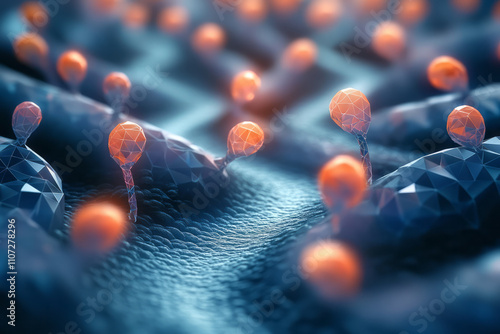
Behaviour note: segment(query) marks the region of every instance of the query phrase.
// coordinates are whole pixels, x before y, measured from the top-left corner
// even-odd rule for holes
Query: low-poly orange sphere
[[[300,72],[309,69],[315,63],[317,56],[317,47],[315,43],[311,40],[306,38],[302,38],[294,41],[288,46],[283,55],[283,63],[286,68],[296,71]]]
[[[126,215],[121,209],[114,205],[107,203],[91,203],[83,206],[76,211],[73,217],[71,228],[71,239],[78,248],[88,252],[100,253],[109,251],[115,247],[128,230],[128,220]]]
[[[189,14],[185,7],[179,6],[174,6],[165,8],[160,12],[158,19],[158,27],[162,30],[169,33],[177,34],[185,30],[188,25],[189,21]]]
[[[128,121],[119,124],[113,129],[109,136],[108,145],[110,155],[115,161],[118,164],[122,167],[131,168],[139,159],[142,155],[146,144],[146,138],[142,127],[135,123]]]
[[[306,248],[301,255],[300,262],[302,274],[306,280],[313,284],[326,298],[339,298],[352,296],[358,291],[362,280],[362,270],[359,258],[355,252],[348,246],[340,242],[331,240],[332,241],[320,241]]]
[[[193,33],[192,40],[192,44],[194,49],[203,54],[213,54],[217,52],[224,47],[226,40],[226,36],[224,31],[219,25],[212,23],[208,23],[201,26]]]
[[[47,25],[49,18],[46,9],[42,3],[37,1],[30,1],[23,3],[20,9],[23,17],[30,25],[36,28],[41,28]]]
[[[267,14],[267,5],[265,0],[242,0],[236,8],[238,14],[241,19],[251,22],[259,22],[263,20]]]
[[[234,100],[240,103],[248,102],[254,100],[255,96],[261,85],[261,80],[254,72],[250,71],[245,71],[237,74],[234,78],[232,82],[231,89],[231,93]]]
[[[404,30],[399,24],[392,22],[387,21],[378,25],[373,35],[372,45],[376,53],[380,56],[388,60],[394,61],[395,60],[401,58],[406,46],[406,35]]]
[[[236,157],[249,156],[257,152],[262,146],[264,142],[264,132],[257,123],[250,122],[246,121],[238,124],[231,129],[228,135],[227,143],[228,149],[228,154]]]
[[[87,71],[87,62],[84,56],[80,53],[74,50],[70,50],[63,53],[59,58],[57,64],[57,69],[58,73],[65,81],[69,83],[76,84],[82,82],[86,75]]]
[[[126,26],[130,28],[136,29],[144,27],[148,23],[150,19],[150,13],[149,9],[146,5],[139,3],[133,2],[128,4],[124,11],[123,16],[123,21]]]
[[[113,97],[128,98],[131,88],[131,83],[127,76],[123,73],[119,72],[113,72],[106,76],[103,82],[103,88],[104,94],[108,95],[112,95]]]
[[[485,136],[485,125],[484,120],[480,112],[476,109],[470,106],[465,105],[455,108],[448,117],[447,128],[448,133],[452,140],[460,145],[471,148],[477,147],[481,146]]]
[[[303,0],[271,0],[271,3],[275,11],[282,14],[288,14],[295,11],[299,6],[301,4]]]
[[[27,33],[18,37],[14,42],[14,50],[17,58],[22,62],[29,65],[42,67],[48,55],[48,47],[44,39],[40,35],[33,33]]]
[[[356,135],[366,136],[371,122],[371,107],[369,102],[365,95],[360,91],[352,88],[348,88],[340,91],[333,97],[329,105],[330,115],[333,121],[346,132]]]
[[[442,56],[433,60],[428,67],[427,72],[428,78],[433,87],[446,91],[459,90],[465,90],[468,86],[468,74],[464,65],[456,59],[448,56]]]
[[[324,203],[330,208],[337,210],[352,208],[360,203],[364,196],[367,186],[366,175],[362,163],[350,156],[345,155],[341,155],[329,161],[321,170],[318,177],[318,184]]]
[[[454,7],[460,11],[465,13],[469,13],[474,11],[477,10],[481,2],[480,0],[452,0],[452,3]]]
[[[315,0],[310,3],[307,10],[306,17],[308,24],[312,27],[320,29],[328,27],[336,23],[342,13],[342,5],[339,0]]]
[[[427,14],[429,9],[429,5],[428,0],[401,0],[399,10],[397,14],[397,17],[400,22],[406,25],[413,25],[421,21]]]

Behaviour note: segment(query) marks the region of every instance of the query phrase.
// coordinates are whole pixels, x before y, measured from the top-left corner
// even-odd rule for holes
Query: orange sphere
[[[408,25],[412,25],[420,21],[427,15],[429,6],[428,0],[401,0],[400,7],[397,17],[401,23]]]
[[[45,41],[42,37],[37,34],[33,33],[27,33],[18,37],[14,42],[14,50],[17,58],[22,62],[26,64],[39,67],[44,66],[44,63],[47,58],[48,54],[48,47]]]
[[[449,114],[447,122],[447,131],[452,140],[460,145],[472,148],[481,146],[485,136],[485,125],[484,120],[480,112],[476,109],[470,106],[465,105],[456,108]]]
[[[71,227],[71,237],[76,246],[84,251],[95,252],[107,252],[115,247],[127,231],[128,221],[126,214],[120,209],[114,205],[107,203],[95,203],[93,204],[88,204],[78,209],[74,214]]]
[[[306,17],[308,24],[313,27],[319,29],[328,27],[334,24],[338,19],[342,13],[342,8],[341,3],[337,0],[313,0],[308,7]]]
[[[289,45],[285,51],[283,56],[283,60],[284,66],[292,70],[295,70],[300,72],[308,69],[315,63],[317,56],[317,47],[315,43],[311,40],[306,38],[296,40]]]
[[[206,54],[213,54],[217,52],[224,47],[226,39],[225,33],[223,29],[218,25],[213,23],[209,23],[201,26],[195,31],[192,37],[192,44],[195,50],[201,53]]]
[[[189,22],[189,13],[184,7],[180,6],[174,6],[172,7],[164,8],[161,12],[158,19],[158,27],[162,30],[169,33],[176,34],[181,32],[185,30]]]
[[[448,56],[441,56],[432,61],[427,70],[428,78],[433,87],[446,91],[459,90],[465,90],[468,86],[468,74],[464,65],[456,59]]]
[[[40,2],[36,1],[30,1],[22,4],[20,10],[23,17],[30,25],[37,28],[41,28],[47,25],[49,18],[46,9]]]
[[[130,3],[126,8],[123,15],[123,21],[125,25],[131,28],[135,29],[143,27],[147,24],[150,18],[150,13],[148,7],[142,4],[138,3]]]
[[[473,12],[473,11],[477,10],[480,4],[480,0],[452,0],[452,3],[455,8],[462,12],[467,13]]]
[[[229,133],[227,142],[228,148],[228,154],[236,157],[249,156],[257,152],[262,146],[264,142],[264,131],[255,123],[246,121],[238,124],[231,129]]]
[[[376,53],[380,56],[388,60],[393,61],[400,58],[405,50],[406,42],[406,35],[404,30],[399,24],[392,22],[386,21],[377,26],[373,36],[372,45]]]
[[[232,82],[231,91],[233,99],[238,102],[241,103],[252,101],[255,97],[256,93],[261,85],[261,81],[259,77],[255,73],[251,71],[245,71],[236,75]]]
[[[306,248],[303,252],[300,259],[301,269],[304,278],[310,282],[327,297],[331,298],[340,297],[347,297],[352,295],[358,291],[362,280],[362,270],[359,258],[355,252],[348,246],[340,242],[331,240],[332,241],[321,241]]]
[[[114,159],[116,163],[123,167],[131,168],[141,157],[146,144],[146,138],[142,127],[135,123],[129,121],[118,124],[109,135],[108,145],[110,156]]]
[[[130,91],[131,87],[131,83],[127,76],[123,73],[119,72],[113,72],[106,76],[103,82],[103,90],[106,95],[114,98],[117,97],[123,99],[128,98]]]
[[[59,74],[65,81],[69,83],[76,84],[82,82],[86,75],[87,71],[87,62],[84,56],[80,53],[74,50],[70,50],[63,53],[59,58],[57,64],[57,70]]]
[[[271,0],[272,5],[276,12],[284,14],[288,14],[296,10],[303,0]]]
[[[363,166],[359,161],[350,156],[345,155],[341,155],[329,161],[321,170],[318,177],[318,181],[319,189],[322,195],[323,200],[328,207],[337,210],[351,208],[359,204],[364,197],[365,191],[367,187],[366,176]]]
[[[258,22],[263,20],[267,14],[267,5],[265,0],[242,0],[237,7],[237,12],[241,19],[252,22]]]
[[[371,120],[371,107],[369,102],[365,95],[360,91],[352,88],[348,88],[340,91],[333,97],[329,105],[330,115],[334,122],[345,131],[352,134],[365,136],[367,134]]]

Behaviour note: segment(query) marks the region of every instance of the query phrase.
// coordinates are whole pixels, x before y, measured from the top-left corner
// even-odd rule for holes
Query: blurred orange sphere
[[[189,13],[184,7],[180,6],[174,6],[165,8],[160,12],[158,19],[158,27],[162,30],[169,33],[176,34],[181,32],[185,30],[189,22]]]
[[[401,23],[408,25],[412,25],[420,21],[427,15],[429,8],[428,0],[401,0],[400,7],[397,17]]]
[[[145,5],[138,3],[133,2],[127,5],[123,14],[123,21],[125,25],[131,28],[137,29],[145,26],[149,22],[150,16],[149,8]]]
[[[370,14],[372,11],[377,12],[387,8],[387,4],[388,0],[355,0],[354,2],[357,7],[362,13],[366,14]]]
[[[44,39],[40,35],[33,33],[27,33],[18,37],[14,42],[14,50],[17,58],[22,62],[29,65],[39,67],[44,66],[44,63],[47,58],[48,54],[48,47]]]
[[[296,10],[303,0],[271,0],[273,7],[276,12],[284,14],[288,14]]]
[[[406,46],[406,35],[404,30],[399,24],[392,22],[387,21],[378,25],[373,35],[372,45],[376,53],[380,56],[388,60],[394,61],[395,60],[401,58]]]
[[[342,13],[342,6],[339,0],[313,0],[308,7],[306,17],[308,24],[313,27],[319,29],[328,27],[334,24],[338,19]]]
[[[118,97],[124,98],[128,97],[130,92],[131,87],[131,83],[128,77],[124,73],[118,72],[113,72],[106,76],[103,82],[103,88],[104,94],[109,95],[120,96]]]
[[[267,5],[265,0],[242,0],[237,7],[237,12],[241,19],[251,22],[258,22],[263,20],[267,14]]]
[[[234,126],[230,131],[228,135],[227,146],[228,144],[228,154],[238,157],[249,156],[257,152],[262,146],[264,142],[265,137],[264,132],[259,125],[253,122],[247,122],[242,122]]]
[[[101,14],[110,14],[114,12],[117,12],[119,8],[122,3],[122,0],[90,0],[89,3],[91,9]]]
[[[240,103],[248,102],[253,100],[257,92],[261,85],[261,80],[254,72],[250,71],[245,71],[237,74],[234,78],[232,82],[231,89],[231,93],[234,100]]]
[[[474,11],[477,10],[481,2],[480,0],[452,0],[452,3],[454,7],[460,11],[465,13],[469,13]]]
[[[116,246],[128,229],[128,220],[126,215],[121,209],[114,205],[107,203],[94,203],[85,205],[78,209],[74,214],[71,227],[71,237],[75,245],[82,250],[92,252],[106,252],[112,249]]]
[[[347,297],[352,295],[358,291],[362,280],[362,270],[359,258],[355,252],[348,246],[340,242],[331,240],[332,241],[321,241],[306,248],[303,252],[300,259],[301,268],[304,278],[310,282],[327,297]]]
[[[364,197],[367,186],[366,175],[362,163],[351,156],[341,155],[331,160],[323,166],[318,177],[318,184],[323,200],[328,207],[336,210],[352,208],[360,203]]]
[[[283,56],[283,60],[284,66],[292,70],[301,71],[307,70],[315,63],[317,56],[317,47],[315,43],[311,40],[306,38],[302,38],[294,41],[289,45],[285,51]]]
[[[497,1],[494,6],[493,9],[493,18],[496,20],[500,20],[500,1]]]
[[[30,25],[37,28],[41,28],[47,25],[49,18],[45,7],[40,2],[36,1],[29,1],[22,4],[20,10],[23,17]]]
[[[67,82],[73,84],[77,84],[81,82],[85,78],[87,71],[87,62],[84,56],[80,53],[74,50],[70,50],[63,53],[59,58],[57,64],[57,70],[60,76]]]
[[[206,54],[213,54],[215,53],[224,47],[226,40],[226,36],[224,30],[218,25],[214,23],[208,23],[199,27],[194,33],[192,37],[192,44],[195,50],[201,53]]]
[[[468,86],[468,74],[464,65],[456,59],[448,56],[442,56],[433,60],[428,67],[427,72],[429,80],[433,87],[446,91],[459,90],[465,90]]]

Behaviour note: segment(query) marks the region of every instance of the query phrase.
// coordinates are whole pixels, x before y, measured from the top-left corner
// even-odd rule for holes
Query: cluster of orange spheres
[[[126,214],[118,207],[109,203],[92,203],[83,206],[76,211],[73,217],[71,228],[71,237],[74,244],[80,249],[86,252],[93,253],[104,253],[113,249],[120,241],[128,229],[128,220]]]

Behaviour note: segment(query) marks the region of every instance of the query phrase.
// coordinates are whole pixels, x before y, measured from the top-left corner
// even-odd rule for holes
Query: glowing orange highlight
[[[310,68],[315,63],[317,56],[317,46],[313,41],[309,39],[304,38],[296,40],[289,45],[285,51],[283,56],[283,60],[284,66],[292,70],[300,71],[304,71]]]
[[[213,23],[209,23],[201,26],[195,31],[192,37],[192,44],[195,50],[201,53],[206,54],[213,54],[215,53],[224,47],[226,40],[226,36],[224,30],[218,25]]]
[[[158,19],[158,27],[162,30],[169,33],[177,34],[185,30],[189,23],[189,14],[187,10],[183,7],[179,6],[174,6],[172,7],[164,8],[161,12]]]
[[[376,53],[385,59],[393,61],[400,58],[405,50],[406,42],[406,35],[404,29],[396,23],[387,21],[378,25],[374,33],[373,38],[372,45]]]
[[[399,12],[397,13],[397,17],[400,22],[407,25],[413,25],[419,22],[424,19],[427,14],[429,9],[429,5],[428,0],[401,0]]]
[[[237,12],[240,18],[247,21],[252,22],[260,22],[266,17],[267,13],[267,6],[265,0],[243,0],[237,7]]]
[[[313,0],[308,7],[307,11],[306,16],[307,21],[310,26],[320,29],[328,27],[334,24],[339,18],[342,13],[342,6],[339,0]]]

